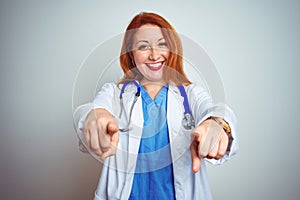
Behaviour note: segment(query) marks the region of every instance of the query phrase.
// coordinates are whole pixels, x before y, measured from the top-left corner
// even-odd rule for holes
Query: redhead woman
[[[124,74],[121,80],[117,83],[106,83],[98,93],[92,103],[86,104],[77,108],[74,112],[76,131],[81,141],[82,150],[86,149],[102,159],[103,165],[99,182],[94,199],[165,199],[208,200],[212,198],[207,176],[205,163],[220,164],[227,160],[236,153],[238,147],[236,135],[236,122],[234,114],[231,109],[224,105],[215,104],[209,94],[199,85],[191,83],[183,71],[182,46],[180,38],[173,27],[162,17],[154,13],[140,13],[132,19],[125,32],[120,57],[120,64]]]

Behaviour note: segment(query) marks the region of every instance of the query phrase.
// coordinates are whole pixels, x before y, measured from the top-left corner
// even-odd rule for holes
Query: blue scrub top
[[[168,127],[166,118],[167,108],[167,95],[168,89],[167,85],[162,88],[154,100],[149,95],[143,86],[140,84],[144,119],[144,124],[142,136],[140,143],[139,152],[137,159],[136,168],[131,193],[129,198],[130,200],[145,199],[158,200],[167,199],[175,199],[175,194],[172,163],[169,141]]]

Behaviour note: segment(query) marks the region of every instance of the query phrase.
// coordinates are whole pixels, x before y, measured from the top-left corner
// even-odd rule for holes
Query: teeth
[[[162,63],[161,62],[159,63],[151,64],[147,64],[148,66],[152,68],[156,68],[160,67]]]

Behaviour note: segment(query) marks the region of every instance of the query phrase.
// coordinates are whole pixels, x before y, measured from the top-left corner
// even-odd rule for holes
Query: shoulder
[[[196,103],[196,104],[205,102],[209,103],[208,102],[212,103],[212,97],[208,90],[201,85],[199,84],[194,84],[194,83],[187,86],[186,87],[186,91],[188,98],[191,103]]]
[[[204,92],[205,93],[207,92],[206,89],[204,89],[201,85],[196,83],[191,83],[193,84],[190,84],[186,86],[185,87],[187,93],[200,93]]]
[[[115,83],[111,82],[106,82],[108,83],[104,83],[101,87],[100,92],[102,91],[103,93],[103,91],[107,92],[111,92],[120,91],[120,89],[122,86],[121,84],[119,85]]]
[[[138,87],[134,84],[126,84],[126,85],[123,89],[124,84],[118,84],[110,82],[106,83],[105,82],[101,88],[100,92],[104,92],[113,93],[116,95],[119,95],[121,91],[122,89],[123,91],[123,93],[129,93],[136,92],[137,88]]]
[[[185,91],[187,94],[188,95],[194,93],[200,93],[204,92],[205,94],[206,90],[206,89],[199,84],[195,83],[192,83],[186,86],[184,86]],[[169,84],[169,89],[173,91],[175,91],[175,92],[180,94],[178,86],[174,84]]]
[[[118,87],[116,83],[110,82],[106,82],[108,83],[104,83],[101,88],[104,89],[114,89]]]

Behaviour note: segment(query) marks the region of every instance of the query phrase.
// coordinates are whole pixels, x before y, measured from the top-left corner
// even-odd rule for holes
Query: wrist
[[[224,130],[227,134],[231,134],[231,129],[229,125],[223,118],[217,117],[212,117],[208,118],[211,119],[218,123]]]
[[[228,145],[227,151],[230,151],[231,143],[232,145],[233,138],[231,134],[231,129],[229,125],[224,119],[219,117],[215,117],[211,116],[212,117],[207,118],[212,120],[214,121],[220,125],[223,129],[224,131],[227,135],[229,140]]]

